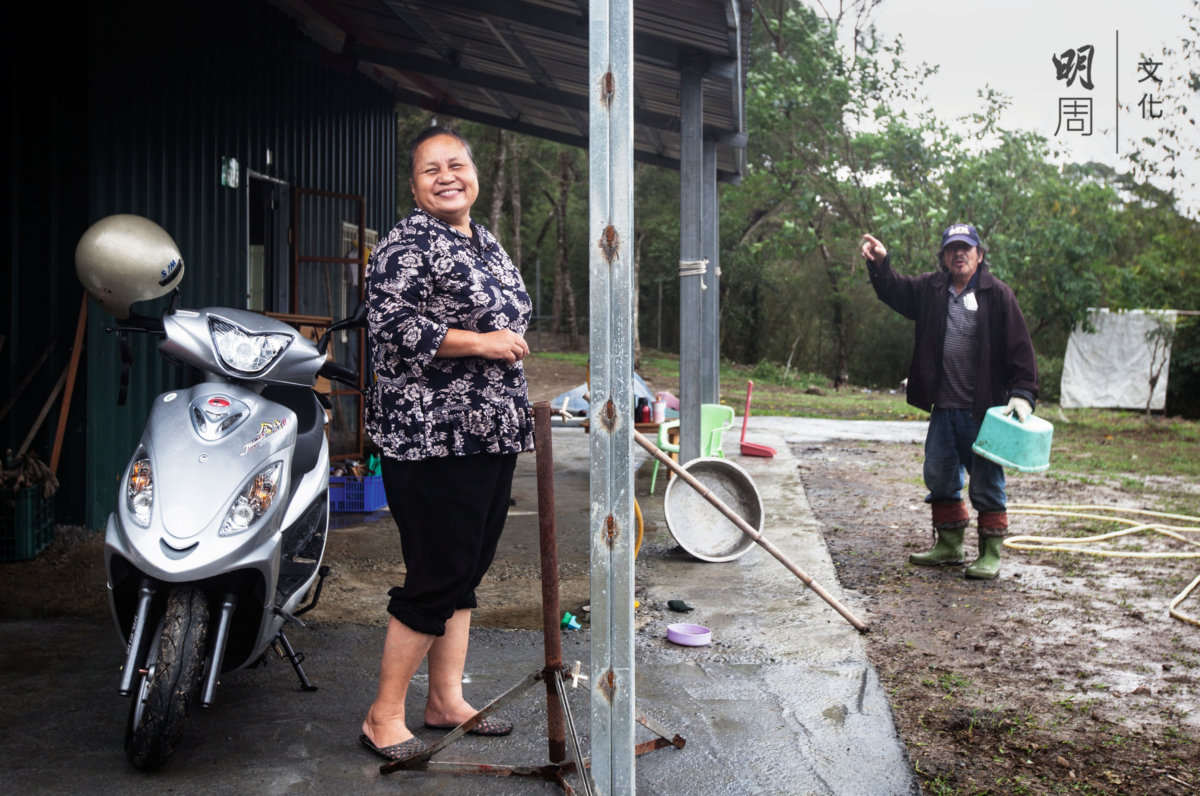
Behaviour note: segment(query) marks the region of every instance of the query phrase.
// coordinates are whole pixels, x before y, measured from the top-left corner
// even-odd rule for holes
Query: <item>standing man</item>
[[[862,251],[872,285],[879,299],[916,324],[914,350],[907,383],[907,403],[931,413],[925,445],[924,473],[936,542],[930,551],[910,556],[911,563],[923,566],[959,565],[964,562],[963,543],[969,512],[960,494],[969,471],[969,500],[978,513],[979,557],[964,571],[967,578],[994,579],[999,572],[1001,543],[1007,529],[1004,468],[971,451],[987,409],[1001,404],[1022,423],[1032,411],[1038,394],[1036,361],[1028,329],[1011,288],[990,273],[985,251],[974,226],[960,223],[945,229],[938,254],[939,270],[913,277],[893,272],[886,247],[875,237],[864,233]]]

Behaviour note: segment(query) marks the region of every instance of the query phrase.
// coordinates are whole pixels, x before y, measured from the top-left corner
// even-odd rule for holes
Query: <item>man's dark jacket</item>
[[[977,325],[979,344],[973,415],[981,418],[989,407],[1005,405],[1013,394],[1022,397],[1034,405],[1038,392],[1036,359],[1026,324],[1012,290],[988,271],[986,261],[979,264],[976,297],[978,304]],[[950,274],[941,270],[912,277],[898,274],[890,268],[890,254],[880,263],[868,262],[868,273],[877,296],[900,314],[916,322],[914,350],[907,383],[907,403],[926,411],[931,411],[942,370],[943,341],[945,336]]]

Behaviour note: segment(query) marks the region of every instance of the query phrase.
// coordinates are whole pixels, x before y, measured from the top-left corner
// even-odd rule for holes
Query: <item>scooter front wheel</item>
[[[171,756],[182,735],[187,714],[199,691],[203,671],[209,615],[207,597],[198,588],[188,586],[171,590],[159,627],[157,642],[152,646],[146,662],[145,673],[140,676],[131,707],[126,730],[125,745],[127,758],[138,769],[151,770],[160,766]]]

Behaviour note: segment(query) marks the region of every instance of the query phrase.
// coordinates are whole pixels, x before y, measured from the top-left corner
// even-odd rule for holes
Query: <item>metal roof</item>
[[[587,0],[268,0],[298,22],[302,30],[327,50],[326,59],[366,74],[387,89],[398,101],[435,112],[584,148],[588,146],[589,33]],[[745,172],[744,86],[752,0],[637,0],[634,4],[634,136],[636,160],[679,169],[680,76],[685,67],[703,71],[704,137],[717,142],[718,178],[736,182]]]

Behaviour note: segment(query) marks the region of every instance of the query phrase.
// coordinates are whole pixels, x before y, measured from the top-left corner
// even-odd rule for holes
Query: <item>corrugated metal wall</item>
[[[248,169],[306,188],[366,195],[366,226],[385,232],[395,222],[395,113],[390,98],[362,75],[325,66],[316,46],[294,31],[291,22],[263,4],[226,2],[174,5],[167,14],[160,4],[92,3],[89,8],[93,47],[87,74],[78,76],[86,84],[89,145],[88,220],[119,212],[139,213],[156,221],[174,237],[184,255],[183,306],[246,306],[248,245]],[[117,484],[155,394],[186,382],[186,375],[158,358],[153,341],[135,337],[127,405],[116,406],[121,367],[116,339],[104,331],[113,321],[96,309],[89,319],[86,523],[96,528],[115,504]],[[239,166],[239,187],[221,185],[223,158],[235,158]]]
[[[0,260],[0,285],[4,290],[4,312],[0,318],[0,402],[6,407],[0,427],[0,447],[16,453],[28,437],[31,453],[49,464],[62,399],[48,401],[58,380],[68,368],[82,294],[72,266],[75,241],[86,224],[86,196],[79,176],[86,173],[86,125],[75,86],[83,70],[77,53],[87,50],[85,25],[64,25],[55,29],[53,58],[37,49],[46,47],[44,38],[29,34],[28,9],[7,3],[0,18],[0,57],[4,58],[3,111],[7,122],[0,133],[6,167],[0,173],[6,200],[0,213],[0,240],[4,241],[7,256]],[[83,485],[83,458],[72,451],[72,441],[83,435],[83,396],[76,390],[70,405],[75,409],[67,423],[63,455],[57,469],[60,482]],[[73,495],[67,489],[59,490],[59,503],[72,500]],[[39,427],[38,417],[48,410]]]

